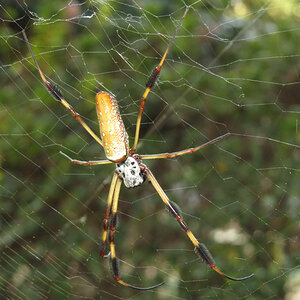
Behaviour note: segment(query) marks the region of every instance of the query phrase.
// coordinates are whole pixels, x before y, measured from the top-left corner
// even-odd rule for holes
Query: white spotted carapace
[[[106,157],[113,162],[120,162],[124,160],[128,155],[129,151],[129,144],[128,135],[125,129],[125,127],[118,108],[117,101],[113,96],[105,92],[99,92],[96,96],[96,104],[97,112],[100,128],[100,132],[101,136]]]

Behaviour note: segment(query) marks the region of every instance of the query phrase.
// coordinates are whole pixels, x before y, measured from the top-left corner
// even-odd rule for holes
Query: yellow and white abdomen
[[[100,128],[100,132],[101,136],[106,157],[113,162],[119,162],[124,160],[128,156],[129,150],[129,144],[128,135],[121,117],[118,106],[117,101],[113,96],[105,92],[99,92],[96,96],[96,104],[97,112]]]

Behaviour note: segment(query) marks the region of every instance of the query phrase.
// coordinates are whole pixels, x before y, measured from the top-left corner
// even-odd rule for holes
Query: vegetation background
[[[42,1],[9,1],[0,5],[0,77],[1,81],[0,98],[0,185],[1,189],[0,208],[0,299],[269,299],[300,299],[299,184],[300,177],[299,76],[300,5],[297,0],[273,1],[248,0],[176,1]],[[56,83],[68,101],[93,129],[98,132],[94,101],[95,94],[100,90],[110,91],[116,96],[132,144],[139,101],[147,78],[160,59],[187,5],[191,6],[170,52],[158,82],[149,95],[143,119],[139,154],[169,152],[196,146],[228,132],[231,136],[196,153],[173,160],[159,160],[146,162],[170,198],[182,208],[184,217],[194,233],[210,250],[220,268],[230,275],[240,277],[255,273],[255,277],[245,282],[230,282],[209,269],[195,254],[192,246],[176,222],[166,212],[161,201],[149,183],[135,189],[122,189],[119,210],[119,223],[116,240],[122,278],[127,282],[140,286],[149,286],[165,280],[165,285],[153,291],[139,292],[116,285],[110,273],[108,259],[98,259],[100,237],[109,184],[115,166],[84,167],[71,164],[59,151],[81,160],[104,159],[104,153],[60,103],[54,100],[45,89],[21,34],[24,27],[43,72]]]

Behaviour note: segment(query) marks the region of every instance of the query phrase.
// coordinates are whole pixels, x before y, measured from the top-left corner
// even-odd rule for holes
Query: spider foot
[[[144,288],[140,287],[137,287],[124,282],[125,281],[120,280],[120,278],[116,277],[115,278],[116,281],[124,286],[137,290],[151,290],[159,287],[165,283],[166,282],[162,282],[154,286]]]
[[[151,290],[156,288],[159,287],[165,283],[166,282],[162,282],[156,285],[149,287],[144,287],[146,288],[140,287],[138,287],[127,283],[121,280],[119,274],[119,270],[118,261],[117,257],[114,257],[110,259],[110,263],[113,274],[114,279],[120,284],[127,287],[137,290]]]
[[[195,247],[195,252],[202,258],[205,263],[209,265],[210,268],[222,276],[230,280],[235,281],[241,281],[249,279],[253,277],[255,275],[253,274],[252,274],[248,276],[240,278],[235,278],[228,275],[219,270],[215,265],[215,263],[211,254],[204,244],[200,243]]]
[[[211,268],[219,274],[228,279],[234,281],[243,281],[251,278],[255,275],[253,274],[251,274],[251,275],[240,278],[235,278],[228,275],[222,272],[217,268],[214,266],[210,266]]]

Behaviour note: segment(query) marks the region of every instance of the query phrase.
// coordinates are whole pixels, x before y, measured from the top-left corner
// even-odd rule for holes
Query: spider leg
[[[187,154],[192,153],[201,149],[208,145],[213,144],[225,138],[230,135],[231,135],[231,133],[227,133],[223,135],[216,138],[201,145],[197,147],[187,149],[175,152],[167,153],[153,154],[147,155],[136,155],[137,158],[144,159],[157,159],[172,158],[183,155]]]
[[[82,119],[81,117],[73,108],[63,97],[61,93],[55,85],[54,85],[50,82],[46,80],[45,76],[41,70],[35,57],[28,40],[25,30],[22,30],[23,36],[28,48],[30,52],[41,77],[47,89],[54,98],[62,103],[70,112],[73,116],[96,141],[102,146],[103,146],[103,144],[101,140],[93,131]]]
[[[186,15],[188,11],[189,7],[187,7],[177,27],[173,36],[168,45],[166,50],[163,55],[159,64],[158,65],[152,72],[146,83],[146,89],[141,99],[138,114],[136,125],[136,130],[135,135],[134,144],[131,150],[130,151],[131,153],[135,153],[137,146],[139,138],[139,134],[140,130],[141,120],[144,108],[145,102],[149,93],[151,89],[154,85],[157,79],[170,48],[176,36],[178,31],[181,26]]]
[[[72,162],[72,163],[86,166],[100,165],[112,163],[110,160],[106,160],[90,161],[84,161],[76,160],[71,158],[67,155],[61,151],[59,153],[64,156]]]
[[[100,257],[104,258],[105,243],[106,243],[108,227],[109,220],[111,213],[111,208],[113,196],[115,190],[116,184],[118,178],[118,174],[115,172],[111,182],[110,188],[107,201],[107,206],[105,216],[103,222],[103,229],[104,229],[102,237],[102,243],[100,253]]]
[[[254,276],[254,274],[241,278],[235,278],[225,274],[216,267],[212,256],[204,244],[199,243],[187,225],[184,221],[179,209],[175,204],[170,201],[165,193],[159,184],[150,170],[146,169],[145,171],[148,178],[154,187],[165,204],[167,208],[170,213],[178,222],[181,227],[186,233],[189,238],[194,245],[196,254],[198,254],[209,267],[224,277],[234,281],[240,281],[248,279]]]
[[[158,287],[165,283],[163,282],[161,283],[151,287],[143,288],[134,286],[127,283],[126,283],[120,279],[120,275],[118,263],[118,260],[116,256],[115,246],[114,239],[114,235],[116,228],[117,215],[117,211],[119,196],[122,180],[118,177],[117,180],[115,187],[113,201],[111,216],[111,219],[109,232],[110,254],[110,259],[111,267],[113,272],[114,278],[116,281],[124,286],[134,289],[139,290],[150,290]]]

